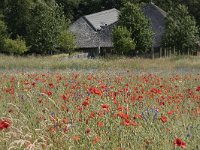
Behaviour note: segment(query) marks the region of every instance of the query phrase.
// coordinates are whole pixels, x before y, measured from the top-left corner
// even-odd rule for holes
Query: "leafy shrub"
[[[28,49],[26,45],[26,42],[23,40],[19,38],[15,39],[17,40],[14,40],[7,38],[4,40],[4,44],[3,48],[4,46],[4,50],[6,53],[17,54],[21,54],[27,51],[28,51]]]
[[[127,29],[126,27],[122,27],[118,26],[119,27],[114,28],[113,33],[113,40],[115,49],[117,52],[118,53],[123,54],[135,49],[136,45],[135,41],[131,38],[131,34]]]
[[[66,51],[70,53],[74,50],[76,46],[75,41],[75,36],[71,33],[67,31],[63,31],[63,33],[62,31],[58,39],[59,47],[60,47],[62,51]]]

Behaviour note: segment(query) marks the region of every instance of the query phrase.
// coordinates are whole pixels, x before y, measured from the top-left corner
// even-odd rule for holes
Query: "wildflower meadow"
[[[178,74],[174,73],[170,74],[143,73],[139,74],[127,71],[122,73],[106,72],[96,72],[72,71],[66,72],[47,72],[43,73],[25,72],[20,72],[0,73],[0,150],[67,150],[135,150],[166,150],[181,149],[196,150],[200,149],[200,78],[200,74]]]

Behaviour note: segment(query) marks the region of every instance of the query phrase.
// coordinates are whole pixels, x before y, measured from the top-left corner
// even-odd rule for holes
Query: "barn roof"
[[[76,38],[77,46],[80,48],[95,48],[99,46],[102,47],[113,47],[112,36],[112,28],[114,27],[118,20],[119,14],[120,13],[117,9],[113,8],[114,9],[111,9],[92,14],[81,17],[70,26],[70,31],[71,31],[76,35],[77,39]],[[152,3],[148,3],[150,4],[145,4],[142,8],[142,10],[146,16],[149,20],[151,24],[154,34],[153,47],[158,47],[162,44],[161,43],[162,36],[165,31],[165,22],[166,12],[161,9],[154,4]]]
[[[157,6],[153,3],[149,3],[151,4],[146,4],[142,9],[145,15],[149,20],[151,24],[152,29],[154,33],[153,47],[159,47],[161,45],[162,35],[164,34],[165,30],[165,19],[167,15],[167,13],[163,10]]]
[[[118,21],[119,11],[117,9],[113,8],[114,9],[107,10],[92,14],[84,16],[84,17],[90,24],[95,30],[97,30],[101,29],[101,26],[106,26],[104,25],[108,26]]]

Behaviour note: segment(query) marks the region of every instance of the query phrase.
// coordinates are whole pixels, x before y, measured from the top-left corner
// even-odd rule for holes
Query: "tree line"
[[[152,0],[13,0],[0,0],[0,52],[16,54],[29,53],[46,54],[50,54],[58,52],[70,52],[76,48],[74,37],[68,30],[69,25],[81,16],[97,12],[115,7],[121,11],[118,25],[113,32],[113,37],[117,51],[122,51],[127,52],[131,49],[136,49],[147,50],[152,43],[152,38],[153,34],[151,29],[149,27],[149,23],[141,11],[140,6],[144,3],[148,3]],[[156,5],[165,10],[168,14],[166,21],[167,26],[166,33],[163,38],[163,45],[174,47],[178,49],[185,49],[188,47],[193,47],[199,36],[200,16],[200,0],[153,0]],[[133,17],[137,17],[139,21],[128,24],[127,23],[130,18],[123,17],[128,13]]]

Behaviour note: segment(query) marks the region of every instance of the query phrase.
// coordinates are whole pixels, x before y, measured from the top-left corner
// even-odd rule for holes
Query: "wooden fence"
[[[188,49],[184,51],[178,50],[174,48],[165,48],[159,47],[161,48],[153,48],[151,49],[151,53],[148,55],[146,56],[152,58],[152,59],[156,58],[169,57],[180,55],[186,55],[191,56],[200,55],[200,51],[198,50],[189,49],[188,47]]]

